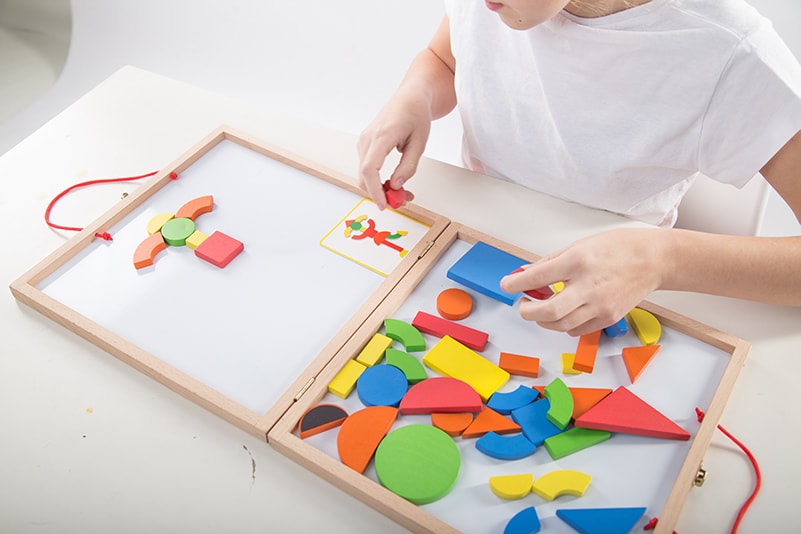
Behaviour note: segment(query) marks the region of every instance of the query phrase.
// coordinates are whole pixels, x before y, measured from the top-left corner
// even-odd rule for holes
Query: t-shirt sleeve
[[[722,73],[704,119],[699,146],[699,170],[713,179],[741,187],[767,163],[801,127],[801,65],[767,22],[754,30],[740,42]]]

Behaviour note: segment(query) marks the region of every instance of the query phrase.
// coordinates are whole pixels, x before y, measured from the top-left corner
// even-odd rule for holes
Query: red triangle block
[[[690,438],[690,434],[622,385],[602,400],[592,408],[575,420],[575,426],[585,428],[615,432],[686,441]]]
[[[648,364],[649,364],[660,348],[660,345],[645,345],[643,346],[627,347],[622,350],[622,357],[628,373],[631,383],[633,384]]]

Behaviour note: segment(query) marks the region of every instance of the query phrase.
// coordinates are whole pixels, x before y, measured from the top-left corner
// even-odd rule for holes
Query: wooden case
[[[310,236],[320,236],[363,196],[346,178],[226,128],[220,128],[10,285],[13,296],[135,368],[242,429],[268,441],[272,447],[410,529],[434,532],[473,530],[448,512],[487,503],[486,521],[496,530],[520,503],[502,504],[480,481],[489,473],[538,471],[558,465],[573,466],[573,461],[520,463],[465,468],[470,480],[434,505],[416,506],[381,486],[372,474],[363,475],[341,464],[332,452],[335,432],[304,440],[299,438],[296,426],[305,412],[319,402],[331,400],[326,386],[347,361],[354,358],[389,316],[409,321],[411,310],[432,307],[438,289],[456,285],[443,276],[449,264],[471,244],[481,240],[527,261],[537,260],[534,255],[413,205],[398,211],[429,228],[385,278],[320,247]],[[671,532],[698,473],[704,455],[750,344],[645,301],[641,306],[656,316],[666,332],[664,366],[647,385],[658,407],[681,405],[677,418],[693,437],[683,445],[651,445],[646,437],[625,440],[625,450],[667,457],[651,483],[654,502],[616,504],[648,506],[647,514],[660,517],[656,532]],[[149,272],[136,272],[130,264],[130,248],[143,236],[144,220],[161,211],[177,209],[180,201],[215,192],[215,204],[223,217],[200,219],[213,231],[215,225],[245,242],[246,257],[221,270],[210,266],[193,267],[191,254],[170,252]],[[553,351],[568,351],[577,340],[563,334],[546,333],[518,318],[515,309],[475,295],[494,344],[483,355],[497,361],[498,348],[554,360]],[[624,384],[618,363],[612,363],[620,342],[602,355],[611,372],[604,378],[575,378],[577,384],[606,379],[613,386]],[[608,487],[599,483],[600,503],[615,501],[612,495],[642,473],[621,473],[621,482]],[[560,531],[551,502],[529,501],[545,511],[544,532]],[[707,412],[702,423],[692,422],[691,403]],[[116,238],[111,245],[95,240],[94,233],[108,231]],[[558,374],[548,365],[537,384],[545,385]],[[186,273],[196,271],[197,278],[185,282]],[[586,472],[602,462],[593,457]],[[458,437],[463,452],[472,446]]]

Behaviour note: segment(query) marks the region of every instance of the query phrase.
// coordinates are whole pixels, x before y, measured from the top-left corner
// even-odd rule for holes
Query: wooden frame
[[[93,242],[95,233],[105,231],[121,221],[171,181],[171,173],[182,173],[223,140],[231,141],[356,194],[361,194],[347,178],[228,129],[221,127],[155,176],[141,188],[88,226],[83,231],[11,284],[10,289],[16,298],[176,392],[248,432],[268,441],[275,449],[406,527],[416,531],[435,532],[455,531],[453,527],[333,459],[297,436],[296,429],[301,416],[326,394],[327,384],[381,326],[383,320],[394,313],[440,258],[456,240],[488,242],[528,261],[535,261],[538,257],[526,251],[501,242],[417,207],[403,208],[402,212],[429,225],[430,231],[360,307],[343,324],[340,330],[311,361],[265,414],[244,407],[206,384],[167,364],[157,357],[44,293],[38,286]],[[706,412],[706,417],[697,430],[661,513],[656,532],[671,532],[696,478],[703,458],[750,346],[746,342],[648,302],[640,306],[655,315],[663,325],[729,354],[729,360]]]

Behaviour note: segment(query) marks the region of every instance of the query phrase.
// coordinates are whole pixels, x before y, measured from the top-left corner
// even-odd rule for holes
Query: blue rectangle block
[[[521,293],[511,294],[502,290],[499,285],[502,278],[529,262],[482,242],[477,242],[447,271],[447,277],[473,290],[511,306],[520,297]]]

